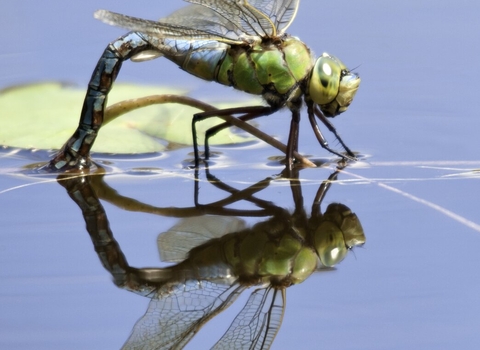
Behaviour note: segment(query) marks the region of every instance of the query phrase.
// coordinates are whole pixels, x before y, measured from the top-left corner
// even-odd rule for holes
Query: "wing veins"
[[[250,296],[247,302],[220,340],[216,343],[212,349],[238,348],[259,349],[268,349],[271,345],[280,327],[282,322],[285,304],[285,288],[278,289],[270,285],[269,287],[256,289]]]
[[[282,34],[294,19],[299,5],[299,0],[185,0],[193,5],[185,7],[158,21],[148,20],[116,13],[104,10],[99,10],[93,16],[108,24],[122,27],[159,38],[170,38],[174,40],[213,40],[233,45],[248,44],[258,40],[262,37],[273,37]]]
[[[272,37],[276,37],[277,33],[276,27],[269,17],[262,11],[252,6],[247,0],[245,6],[249,11],[249,12],[253,14],[255,18],[257,18],[258,22],[257,22],[264,32],[267,33],[261,22],[260,18],[262,18],[269,24],[271,28],[271,32],[270,36]],[[254,14],[258,14],[258,16],[256,15]]]
[[[158,37],[188,40],[215,40],[229,44],[241,44],[245,42],[242,40],[235,40],[221,35],[215,32],[171,23],[166,23],[138,18],[117,13],[106,10],[99,10],[94,13],[94,17],[110,25],[117,26]]]
[[[219,2],[217,1],[212,3],[211,1],[207,0],[185,0],[185,1],[203,6],[213,11],[228,21],[233,24],[241,31],[246,34],[250,35],[253,33],[246,33],[245,30],[247,25],[256,36],[263,37],[267,35],[264,29],[260,26],[264,33],[259,33],[255,27],[250,23],[253,21],[258,24],[258,18],[249,10],[247,13],[246,8],[247,7],[239,5],[236,0],[232,4],[227,1]],[[238,16],[241,21],[241,26],[234,22],[234,14]],[[233,9],[236,8],[236,11]]]

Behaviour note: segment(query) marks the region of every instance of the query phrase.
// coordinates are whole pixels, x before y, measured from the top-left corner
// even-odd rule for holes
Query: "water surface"
[[[318,55],[327,50],[358,71],[363,82],[350,110],[334,121],[344,140],[355,151],[364,155],[362,161],[347,168],[328,192],[325,203],[342,202],[360,217],[368,242],[339,265],[336,271],[314,275],[302,284],[288,288],[286,315],[273,349],[306,348],[360,349],[451,348],[477,349],[479,342],[480,307],[477,296],[480,288],[478,244],[480,240],[478,131],[480,127],[474,63],[480,53],[478,41],[478,4],[465,1],[418,1],[393,2],[303,1],[289,32],[302,38]],[[54,177],[23,176],[20,171],[23,166],[48,159],[47,153],[6,149],[1,152],[0,209],[1,244],[0,295],[0,347],[12,349],[118,349],[126,341],[136,321],[145,313],[149,300],[115,287],[95,253],[80,211]],[[91,15],[98,7],[152,19],[160,17],[183,5],[182,1],[144,2],[87,1],[83,2],[42,1],[3,1],[0,5],[0,67],[0,88],[44,80],[66,81],[85,86],[96,62],[107,43],[124,32],[95,21]],[[155,158],[124,158],[100,155],[95,159],[112,161],[115,174],[106,177],[106,182],[121,194],[158,207],[188,207],[194,205],[194,173],[186,167],[192,151],[187,146]],[[173,226],[179,219],[126,211],[103,201],[113,233],[132,267],[161,266],[156,245],[157,235]],[[281,154],[261,142],[244,147],[216,147],[218,155],[211,167],[212,175],[239,189],[281,172],[283,166],[270,158]],[[147,84],[158,84],[192,88],[192,96],[214,100],[243,98],[241,93],[195,79],[161,60],[139,64],[125,63],[118,80]],[[300,151],[326,166],[300,171],[305,206],[308,211],[320,183],[333,172],[332,158],[318,146],[306,120],[302,125]],[[194,340],[190,348],[207,348],[216,342],[248,296],[247,292],[236,306],[207,325]],[[276,180],[258,196],[283,208],[293,209],[291,190],[284,180]],[[286,141],[289,113],[280,113],[259,122],[261,129]],[[214,191],[201,173],[200,202],[207,203],[221,198],[221,193]],[[158,169],[142,175],[134,169],[141,167]]]

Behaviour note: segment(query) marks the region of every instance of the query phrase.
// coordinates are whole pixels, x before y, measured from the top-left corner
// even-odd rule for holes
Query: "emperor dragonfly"
[[[90,165],[89,153],[102,123],[108,95],[124,60],[143,61],[163,56],[177,64],[184,70],[203,79],[220,83],[251,94],[261,95],[268,105],[237,108],[196,114],[193,119],[192,130],[196,167],[199,159],[195,122],[213,116],[238,115],[241,122],[272,114],[285,106],[291,111],[292,117],[286,152],[287,167],[291,169],[298,146],[300,111],[304,101],[307,107],[309,120],[316,136],[322,147],[343,158],[355,159],[353,152],[345,145],[333,126],[325,117],[333,117],[347,110],[355,95],[360,83],[358,75],[349,71],[345,65],[336,57],[325,53],[316,60],[308,47],[296,37],[289,36],[285,31],[293,21],[299,6],[299,0],[185,0],[191,4],[158,21],[145,20],[103,10],[95,12],[94,17],[106,23],[134,30],[109,44],[98,62],[88,86],[78,128],[48,165],[49,170],[66,170],[72,168],[84,168]],[[340,154],[329,147],[317,124],[315,116],[319,118],[334,135],[347,153]],[[206,139],[222,128],[230,125],[226,123],[206,134]],[[208,143],[206,142],[206,157],[208,157]]]

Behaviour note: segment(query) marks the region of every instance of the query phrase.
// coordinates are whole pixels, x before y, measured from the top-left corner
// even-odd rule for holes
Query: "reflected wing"
[[[284,313],[285,303],[285,289],[278,289],[271,287],[258,289],[252,293],[243,309],[236,317],[227,331],[212,349],[269,349],[281,325]]]
[[[213,317],[231,305],[245,288],[236,284],[229,286],[204,281],[200,282],[191,280],[185,283],[163,288],[156,297],[151,300],[147,311],[143,317],[137,321],[129,338],[124,345],[122,349],[171,349],[183,348],[205,323]]]
[[[248,37],[269,37],[281,35],[294,19],[300,0],[185,0],[193,4],[185,7],[162,19],[157,22],[119,14],[104,10],[100,10],[94,13],[95,18],[99,19],[108,24],[117,26],[159,37],[188,40],[215,40],[233,44],[245,43]]]
[[[190,250],[212,239],[221,237],[226,234],[243,230],[246,226],[245,221],[236,217],[214,216],[201,216],[197,217],[184,218],[166,232],[159,234],[157,241],[160,256],[162,261],[175,262],[179,262],[186,259]]]

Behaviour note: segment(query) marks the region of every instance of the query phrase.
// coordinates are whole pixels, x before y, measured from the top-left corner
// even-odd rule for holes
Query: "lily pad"
[[[86,89],[54,82],[27,85],[7,89],[0,92],[0,145],[28,149],[59,149],[72,134],[77,127]],[[136,109],[115,119],[102,127],[93,148],[93,152],[130,154],[159,152],[163,150],[165,141],[188,145],[192,144],[191,123],[193,114],[200,112],[199,109],[176,103],[168,103]],[[127,84],[116,84],[109,95],[109,105],[122,101],[152,95],[175,94],[183,95],[186,91],[174,90],[169,87],[156,87]],[[211,144],[229,144],[250,141],[252,137],[243,133],[233,133],[230,127],[211,138]],[[198,141],[203,142],[203,131],[222,122],[219,118],[210,118],[198,124]],[[223,103],[216,108],[230,108],[236,106],[229,103]],[[257,100],[250,104],[259,104]]]

